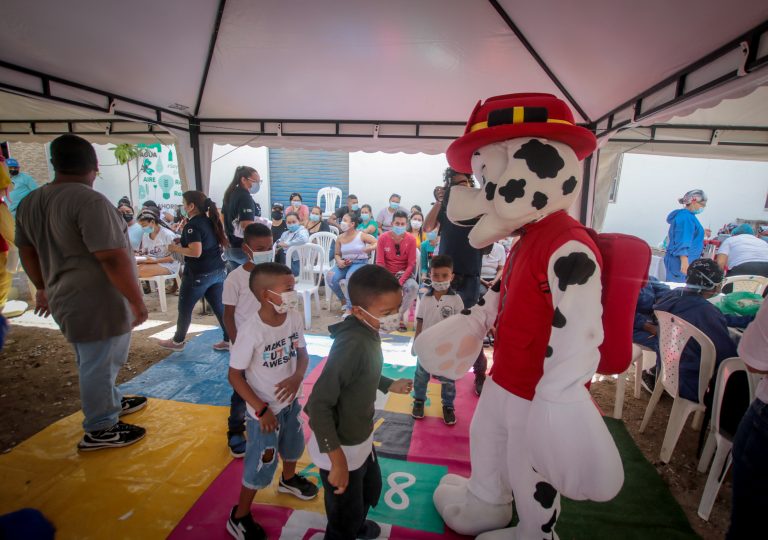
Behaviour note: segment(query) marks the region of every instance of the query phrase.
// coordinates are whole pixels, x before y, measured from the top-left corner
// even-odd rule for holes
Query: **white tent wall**
[[[714,234],[723,225],[737,219],[768,220],[768,212],[765,208],[768,196],[768,163],[655,155],[633,153],[624,155],[621,171],[621,177],[616,202],[609,204],[602,230],[606,232],[618,232],[636,235],[654,247],[663,241],[668,229],[666,218],[671,211],[682,207],[677,201],[686,191],[696,188],[703,189],[709,198],[707,208],[698,218],[702,225],[711,228]]]
[[[242,165],[253,167],[258,171],[262,181],[260,191],[252,197],[261,207],[262,217],[270,217],[270,186],[268,149],[264,147],[255,147],[244,146],[239,148],[231,145],[212,145],[212,162],[210,175],[209,196],[221,209],[224,192],[233,179],[235,169]]]

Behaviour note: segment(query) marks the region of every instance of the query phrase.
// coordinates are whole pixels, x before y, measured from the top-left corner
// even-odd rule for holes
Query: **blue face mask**
[[[692,213],[696,215],[700,214],[705,210],[703,209],[705,208],[701,207],[697,209],[692,211]]]
[[[271,250],[267,251],[261,252],[251,252],[250,258],[253,263],[257,265],[263,263],[269,262],[273,262],[274,258],[274,252]]]
[[[154,232],[154,227],[150,226],[145,226],[147,227],[142,227],[142,229],[143,233],[148,235]]]
[[[299,229],[300,225],[301,224],[289,224],[288,226],[287,224],[287,229],[291,232],[295,232]]]
[[[360,215],[361,219],[363,222],[367,222],[370,218],[370,214],[368,213],[361,213]]]
[[[250,194],[255,194],[259,192],[260,188],[260,182],[255,182],[249,189]]]
[[[427,233],[426,238],[429,240],[433,240],[437,238],[437,231],[434,230]]]
[[[406,231],[406,227],[404,226],[393,226],[392,229],[393,233],[398,236],[402,236]]]
[[[309,220],[315,222],[321,221],[320,220],[320,216],[315,214],[310,214],[309,216]]]
[[[352,203],[351,209],[354,211],[358,211],[359,209],[359,204],[355,203],[353,205]]]
[[[391,202],[390,200],[389,207],[392,209],[398,209],[400,205],[396,202]]]

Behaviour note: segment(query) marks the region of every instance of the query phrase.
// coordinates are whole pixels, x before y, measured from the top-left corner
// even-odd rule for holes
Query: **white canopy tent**
[[[643,125],[734,95],[744,95],[766,83],[768,53],[768,4],[758,0],[692,0],[631,2],[627,0],[542,0],[533,4],[522,0],[395,0],[382,3],[369,0],[295,1],[261,0],[133,1],[128,10],[117,3],[94,0],[6,0],[0,9],[6,31],[0,37],[0,140],[48,140],[63,132],[83,133],[96,143],[107,139],[154,140],[174,137],[192,184],[207,189],[213,144],[439,153],[460,133],[476,100],[504,93],[531,91],[554,93],[572,104],[577,121],[596,131],[604,144],[612,136],[626,138],[628,127]],[[591,221],[597,159],[587,159],[581,218]],[[720,125],[734,125],[730,116]]]

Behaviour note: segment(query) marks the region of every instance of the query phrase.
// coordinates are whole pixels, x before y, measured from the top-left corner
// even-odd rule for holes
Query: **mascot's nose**
[[[461,186],[452,186],[447,211],[447,215],[450,220],[458,225],[471,227],[477,223],[480,217],[486,214],[491,210],[491,206],[484,195],[484,190]]]

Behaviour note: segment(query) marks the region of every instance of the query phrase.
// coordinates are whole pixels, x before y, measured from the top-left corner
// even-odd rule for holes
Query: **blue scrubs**
[[[32,177],[24,173],[21,172],[16,175],[11,177],[13,188],[9,194],[9,208],[13,216],[15,217],[16,210],[21,200],[38,187],[38,185]]]
[[[667,221],[670,225],[668,236],[669,240],[664,260],[666,271],[666,281],[684,283],[686,275],[681,272],[680,256],[687,256],[689,264],[702,256],[704,242],[704,229],[694,214],[684,207],[672,212],[667,216]]]

